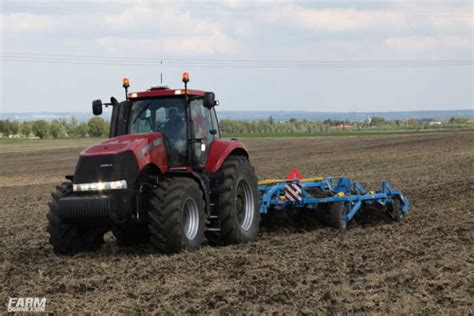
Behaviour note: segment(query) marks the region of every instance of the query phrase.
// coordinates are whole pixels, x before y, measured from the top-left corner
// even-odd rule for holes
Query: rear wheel
[[[205,205],[201,189],[195,180],[189,178],[169,177],[161,180],[158,184],[150,201],[150,209],[149,214],[150,220],[149,229],[151,242],[158,250],[168,253],[174,253],[184,250],[189,251],[193,251],[200,248],[204,237],[205,215],[204,211]]]
[[[331,204],[330,204],[328,212],[327,220],[329,225],[334,228],[343,230],[347,228],[347,221],[345,217],[347,213],[347,208],[344,202],[336,202]]]
[[[63,197],[72,194],[72,184],[69,182],[65,182],[52,193],[53,200],[49,204],[50,209],[47,215],[48,222],[48,226],[47,230],[50,235],[49,241],[52,246],[55,254],[68,255],[83,251],[94,251],[98,249],[104,241],[103,237],[105,232],[105,228],[89,227],[83,227],[63,222],[57,215],[57,213],[59,206],[59,200]]]
[[[219,188],[218,205],[218,218],[220,227],[219,237],[219,241],[225,244],[235,244],[253,241],[256,237],[259,228],[260,216],[258,206],[259,193],[257,189],[257,180],[253,169],[249,162],[245,157],[237,156],[230,156],[222,165],[221,170],[224,175],[223,182]]]
[[[398,222],[402,221],[403,217],[403,208],[401,199],[397,196],[396,196],[392,198],[392,202],[391,204],[387,204],[387,214],[390,219],[394,221]]]

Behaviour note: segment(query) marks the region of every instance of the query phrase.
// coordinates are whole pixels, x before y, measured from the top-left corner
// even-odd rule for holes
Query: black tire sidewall
[[[205,223],[205,204],[202,191],[199,185],[195,180],[185,177],[168,177],[161,180],[151,199],[149,215],[150,221],[148,226],[150,234],[150,240],[155,247],[160,251],[166,253],[176,253],[182,251],[194,251],[200,248],[204,239]],[[185,234],[184,229],[184,210],[185,202],[190,198],[197,204],[199,216],[198,231],[194,239],[188,239]]]
[[[223,190],[229,190],[229,201],[222,200],[222,192],[219,198],[219,215],[221,228],[220,237],[220,241],[226,244],[234,244],[250,242],[255,240],[258,232],[260,223],[259,202],[259,198],[260,194],[257,188],[257,180],[253,169],[249,161],[244,157],[236,156],[232,156],[227,158],[222,167],[225,171],[231,169],[234,176],[230,187],[222,187]],[[241,181],[245,181],[248,185],[253,197],[254,213],[253,221],[251,226],[247,231],[243,230],[239,222],[237,214],[236,203],[237,191],[238,185]]]
[[[347,208],[345,203],[341,202],[334,202],[336,203],[332,203],[329,209],[329,221],[331,226],[337,229],[339,229],[343,230],[347,228],[347,222],[345,222],[342,218],[346,215],[347,211]]]

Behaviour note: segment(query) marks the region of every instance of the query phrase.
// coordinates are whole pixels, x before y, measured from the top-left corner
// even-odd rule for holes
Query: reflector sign
[[[287,200],[292,201],[301,201],[302,199],[302,188],[300,184],[296,183],[289,183],[285,185],[285,196]]]

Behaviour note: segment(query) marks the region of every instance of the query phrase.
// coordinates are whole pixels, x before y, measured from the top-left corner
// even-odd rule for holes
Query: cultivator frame
[[[316,209],[320,206],[325,205],[330,206],[339,203],[344,205],[345,211],[341,218],[342,223],[341,228],[345,228],[347,224],[352,220],[362,207],[372,205],[379,205],[393,208],[396,202],[402,217],[408,213],[409,205],[409,200],[400,192],[395,190],[388,181],[382,181],[380,190],[376,191],[369,191],[365,189],[359,181],[352,181],[346,177],[330,177],[328,178],[317,178],[277,180],[273,179],[266,180],[258,182],[258,188],[261,194],[260,205],[260,214],[266,214],[271,208],[276,210],[289,209]]]

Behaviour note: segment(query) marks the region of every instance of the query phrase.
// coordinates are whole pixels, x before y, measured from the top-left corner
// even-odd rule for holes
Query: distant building
[[[349,124],[343,124],[345,123],[338,125],[335,127],[338,129],[352,129],[353,127],[353,126]]]

